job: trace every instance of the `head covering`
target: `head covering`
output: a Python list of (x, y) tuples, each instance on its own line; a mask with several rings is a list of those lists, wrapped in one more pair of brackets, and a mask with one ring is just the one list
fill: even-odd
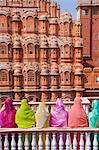
[(94, 100), (92, 103), (92, 112), (89, 113), (88, 117), (89, 123), (89, 127), (92, 128), (99, 127), (99, 101), (98, 100)]
[(42, 128), (50, 126), (49, 125), (49, 114), (46, 110), (46, 106), (44, 102), (41, 102), (39, 105), (39, 106), (35, 115), (36, 119), (36, 127), (38, 127)]
[(31, 108), (29, 107), (26, 99), (23, 99), (20, 107), (17, 111), (16, 113), (15, 120), (15, 121), (19, 128), (32, 128), (32, 126), (35, 126), (35, 115)]
[(65, 109), (63, 102), (61, 98), (57, 98), (56, 103), (56, 105), (54, 109), (51, 114), (50, 123), (51, 127), (67, 127), (68, 121), (68, 114), (66, 110)]
[(81, 103), (81, 101), (80, 97), (76, 97), (74, 100), (74, 104), (71, 108), (70, 112), (69, 113), (69, 117), (68, 126), (72, 128), (84, 127), (88, 127), (87, 115), (86, 114)]
[(12, 102), (11, 98), (7, 98), (4, 103), (3, 109), (1, 110), (0, 115), (0, 126), (3, 128), (14, 128), (15, 126), (15, 115), (16, 111), (12, 103)]

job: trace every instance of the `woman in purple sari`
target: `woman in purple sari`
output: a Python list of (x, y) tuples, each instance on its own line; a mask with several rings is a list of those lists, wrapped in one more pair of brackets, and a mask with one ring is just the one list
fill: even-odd
[[(56, 105), (54, 109), (51, 113), (50, 120), (50, 126), (53, 127), (59, 127), (66, 128), (68, 124), (68, 114), (66, 110), (65, 111), (65, 107), (61, 98), (57, 98), (56, 103)], [(58, 145), (57, 143), (57, 149), (59, 149), (59, 143), (60, 135), (58, 132), (57, 137), (57, 141)], [(64, 144), (66, 140), (66, 136), (63, 132), (63, 138)]]
[(54, 109), (51, 114), (50, 121), (50, 126), (53, 127), (67, 127), (68, 121), (68, 113), (65, 109), (65, 107), (61, 98), (57, 98), (56, 103), (56, 105)]

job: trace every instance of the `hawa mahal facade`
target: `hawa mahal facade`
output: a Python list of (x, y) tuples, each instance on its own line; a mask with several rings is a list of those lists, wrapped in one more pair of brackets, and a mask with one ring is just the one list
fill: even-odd
[[(33, 98), (34, 101), (44, 101), (55, 100), (59, 96), (64, 98), (69, 97), (74, 97), (77, 92), (81, 94), (86, 95), (91, 94), (90, 83), (91, 78), (85, 82), (86, 78), (90, 78), (91, 68), (84, 68), (83, 57), (83, 42), (81, 32), (81, 23), (78, 19), (78, 21), (73, 21), (71, 14), (65, 11), (61, 16), (60, 13), (60, 7), (55, 1), (45, 0), (0, 0), (0, 96), (11, 96), (14, 100), (19, 100), (23, 97), (28, 97)], [(80, 17), (80, 12), (81, 8), (78, 4), (78, 18)], [(94, 74), (98, 74), (98, 67), (93, 70)], [(98, 82), (95, 83), (97, 89)]]

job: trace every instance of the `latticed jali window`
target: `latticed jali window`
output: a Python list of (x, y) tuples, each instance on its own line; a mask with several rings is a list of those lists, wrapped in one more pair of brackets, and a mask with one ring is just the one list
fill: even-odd
[(33, 71), (29, 71), (28, 74), (28, 81), (31, 81), (29, 82), (34, 81), (34, 72)]
[(7, 72), (5, 70), (1, 70), (0, 73), (0, 81), (7, 81)]
[(7, 53), (6, 48), (6, 46), (2, 44), (0, 44), (0, 54), (6, 54)]

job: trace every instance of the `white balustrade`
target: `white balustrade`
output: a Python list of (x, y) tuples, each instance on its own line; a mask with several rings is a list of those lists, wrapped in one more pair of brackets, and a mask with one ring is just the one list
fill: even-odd
[(2, 150), (2, 135), (0, 133), (0, 150)]
[(4, 146), (4, 150), (9, 150), (9, 143), (8, 138), (8, 134), (6, 134), (5, 137)]
[(18, 150), (22, 150), (23, 148), (22, 138), (22, 134), (20, 132), (18, 135)]
[(38, 148), (38, 150), (43, 150), (43, 140), (42, 133), (40, 131), (39, 135)]
[(57, 150), (57, 144), (56, 137), (56, 133), (52, 133), (52, 141), (51, 145), (52, 143), (51, 147), (52, 149), (50, 150)]
[(66, 140), (66, 150), (71, 150), (72, 148), (70, 137), (70, 133), (67, 133)]
[(49, 133), (46, 133), (46, 136), (45, 147), (46, 150), (50, 150), (50, 140)]
[(63, 133), (60, 133), (59, 146), (59, 150), (64, 150), (64, 143), (63, 139), (64, 137)]
[(11, 150), (16, 150), (16, 143), (15, 138), (15, 134), (12, 134), (11, 146)]
[(31, 146), (32, 144), (32, 150), (36, 150), (37, 149), (36, 138), (36, 133), (32, 133), (32, 141)]
[(90, 137), (90, 133), (87, 133), (87, 137), (86, 135), (87, 139), (86, 144), (86, 148), (87, 150), (91, 150), (91, 142)]
[(98, 148), (98, 141), (97, 137), (98, 139), (97, 134), (96, 132), (94, 135), (93, 148), (93, 150), (98, 150), (99, 146)]
[[(75, 129), (65, 128), (39, 128), (23, 129), (15, 128), (3, 129), (4, 128), (0, 129), (0, 150), (24, 150), (30, 150), (30, 145), (32, 150), (65, 150), (77, 150), (79, 146), (79, 150), (92, 150), (91, 145), (93, 145), (93, 150), (98, 150), (98, 140), (97, 136), (99, 133), (99, 129), (80, 128)], [(74, 134), (73, 142), (70, 141), (72, 140), (70, 134), (70, 133)], [(90, 135), (93, 134), (94, 136), (93, 140), (90, 140)], [(80, 138), (78, 142), (78, 136), (76, 135), (80, 135)], [(30, 141), (30, 134), (32, 139)], [(43, 135), (44, 132), (44, 137)], [(24, 138), (25, 136), (25, 140)], [(65, 139), (66, 137), (66, 141)], [(45, 137), (47, 138), (44, 138)]]
[(74, 132), (74, 136), (73, 143), (73, 150), (77, 150), (77, 133)]
[(29, 150), (29, 143), (28, 134), (26, 132), (25, 136), (25, 140), (24, 144), (25, 150)]
[(84, 146), (84, 133), (80, 133), (80, 141), (79, 146), (80, 144), (80, 150), (84, 150), (85, 149)]

